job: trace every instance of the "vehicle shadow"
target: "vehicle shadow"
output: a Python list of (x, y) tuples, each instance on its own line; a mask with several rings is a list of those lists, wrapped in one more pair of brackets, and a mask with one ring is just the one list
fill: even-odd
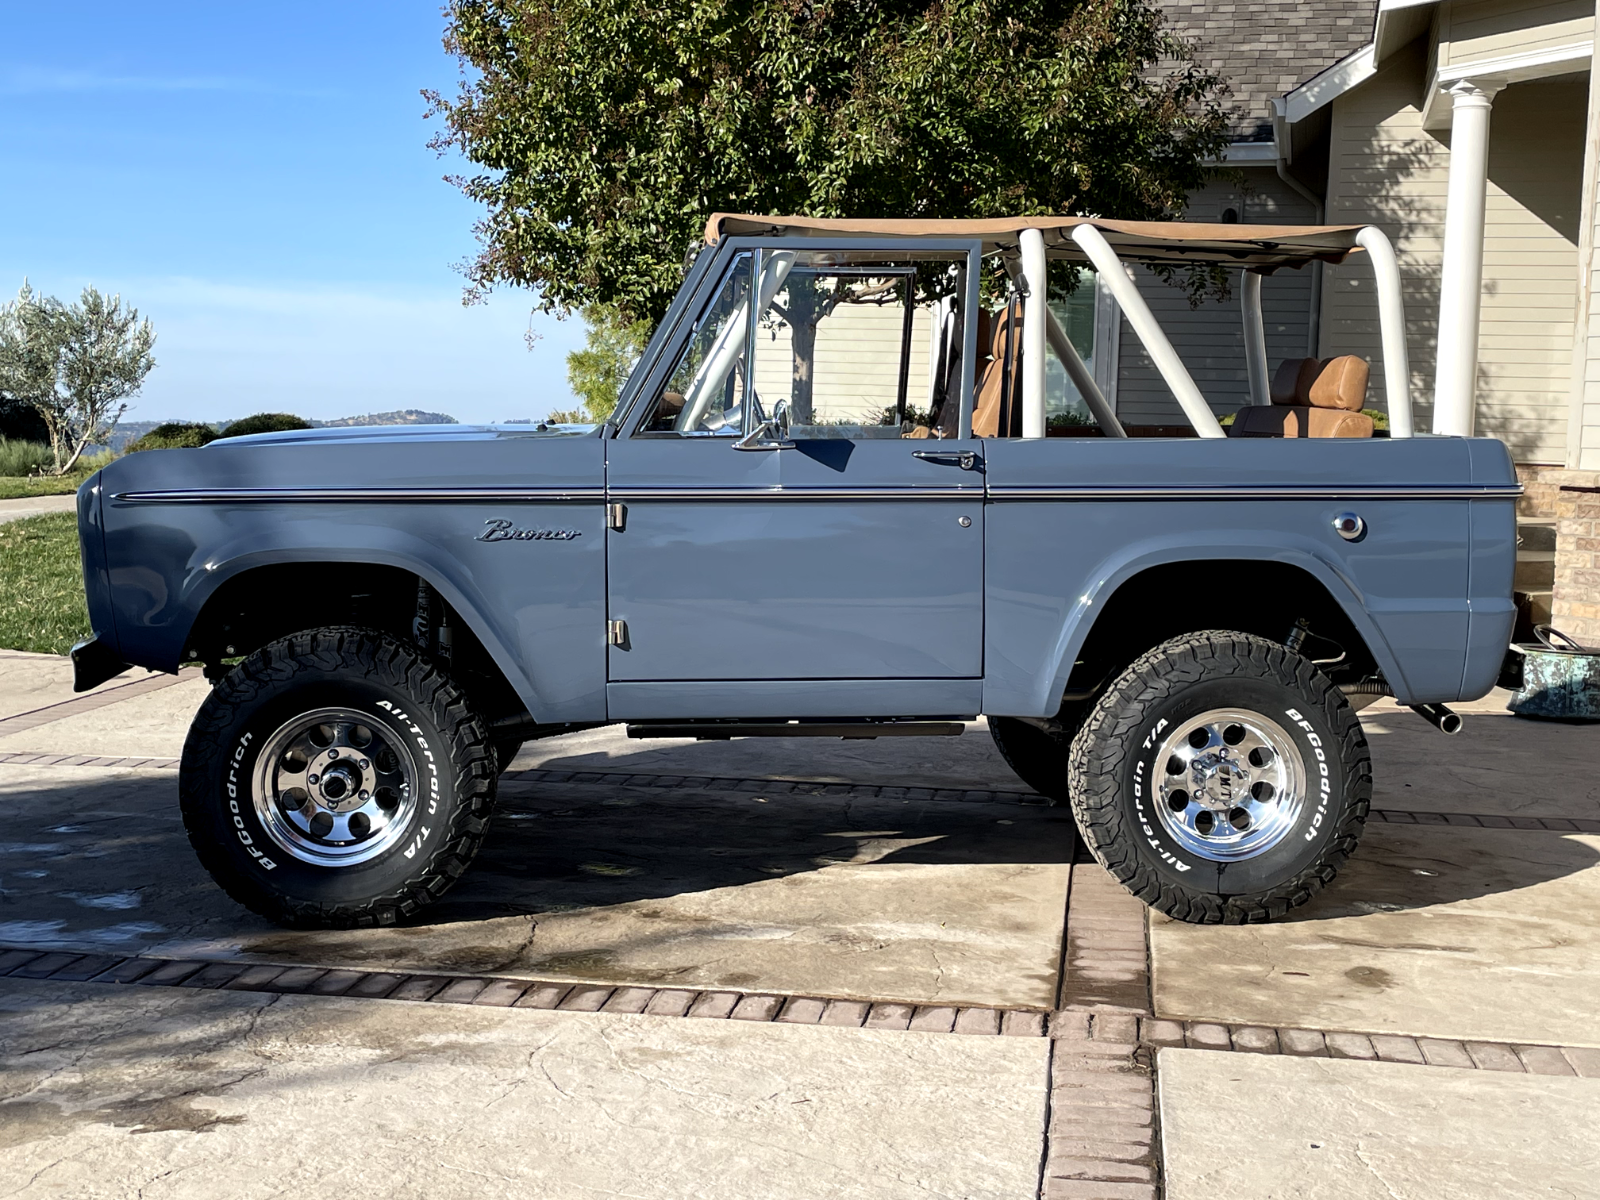
[[(1022, 877), (1041, 879), (1072, 859), (1077, 841), (1067, 813), (1041, 805), (888, 800), (833, 795), (752, 795), (598, 785), (540, 785), (508, 781), (484, 848), (466, 875), (445, 897), (396, 929), (296, 932), (280, 929), (233, 903), (199, 866), (178, 815), (175, 776), (150, 772), (117, 777), (37, 771), (31, 787), (12, 786), (0, 800), (9, 811), (0, 852), (0, 944), (255, 956), (271, 959), (372, 966), (400, 960), (441, 969), (535, 969), (542, 959), (526, 945), (544, 923), (616, 922), (646, 902), (670, 902), (667, 917), (705, 924), (709, 894), (722, 914), (764, 906), (766, 923), (885, 924), (884, 909), (914, 910), (931, 888), (978, 886), (966, 903), (995, 910), (977, 920), (1004, 923)], [(785, 917), (773, 884), (805, 879), (806, 902)], [(865, 881), (825, 873), (838, 868), (890, 868)]]
[(1326, 921), (1377, 913), (1411, 911), (1478, 900), (1518, 892), (1593, 869), (1600, 860), (1600, 851), (1575, 835), (1541, 830), (1492, 829), (1435, 825), (1418, 826), (1370, 822), (1356, 853), (1345, 865), (1336, 879), (1314, 901), (1286, 915), (1290, 922)]

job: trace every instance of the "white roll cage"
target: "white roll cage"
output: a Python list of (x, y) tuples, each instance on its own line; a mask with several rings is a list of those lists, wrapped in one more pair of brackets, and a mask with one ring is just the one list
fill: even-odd
[[(1271, 404), (1262, 297), (1262, 276), (1284, 265), (1298, 266), (1318, 259), (1335, 263), (1359, 248), (1373, 263), (1391, 438), (1412, 438), (1414, 429), (1401, 281), (1392, 243), (1377, 226), (1262, 226), (1113, 221), (1096, 218), (1021, 217), (986, 220), (857, 220), (751, 216), (717, 213), (707, 222), (707, 244), (727, 235), (771, 233), (846, 236), (979, 238), (985, 254), (998, 252), (1022, 297), (1041, 301), (1024, 305), (1022, 336), (1022, 438), (1046, 437), (1045, 348), (1054, 353), (1107, 437), (1129, 436), (1047, 303), (1047, 267), (1050, 256), (1088, 262), (1141, 341), (1155, 367), (1199, 436), (1218, 439), (1227, 435), (1148, 305), (1112, 243), (1112, 237), (1137, 261), (1173, 263), (1214, 262), (1239, 268), (1246, 371), (1251, 405)], [(712, 381), (724, 376), (736, 353), (738, 320), (733, 320), (691, 390), (684, 413), (698, 415), (710, 402)], [(755, 313), (778, 291), (795, 258), (779, 251), (763, 263)]]
[[(1227, 435), (1112, 246), (1093, 224), (1079, 224), (1069, 236), (1081, 248), (1149, 354), (1154, 365), (1199, 436), (1219, 439)], [(1391, 438), (1414, 436), (1403, 299), (1398, 268), (1392, 245), (1380, 229), (1367, 225), (1356, 235), (1357, 244), (1369, 254), (1373, 264), (1378, 302)], [(1031, 332), (1037, 324), (1041, 340), (1047, 324), (1052, 327), (1047, 341), (1108, 436), (1127, 436), (1047, 306), (1028, 304), (1025, 310), (1023, 340), (1023, 438), (1044, 436), (1044, 360)], [(1245, 357), (1251, 405), (1271, 404), (1262, 301), (1262, 273), (1250, 268), (1240, 268)], [(1044, 296), (1046, 289), (1046, 262), (1042, 234), (1035, 228), (1019, 233), (1019, 255), (1007, 263), (1028, 296)]]

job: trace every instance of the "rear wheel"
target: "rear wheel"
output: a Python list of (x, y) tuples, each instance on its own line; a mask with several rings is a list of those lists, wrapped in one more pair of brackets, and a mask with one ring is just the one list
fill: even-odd
[(1097, 703), (1072, 749), (1071, 799), (1082, 835), (1097, 860), (1132, 893), (1173, 918), (1200, 923), (1240, 923), (1272, 919), (1307, 901), (1331, 881), (1356, 845), (1370, 805), (1371, 777), (1368, 749), (1358, 720), (1338, 689), (1305, 658), (1254, 635), (1218, 631), (1192, 634), (1162, 644), (1129, 666)]
[(185, 825), (201, 862), (231, 897), (271, 920), (297, 927), (348, 927), (392, 924), (441, 896), (466, 869), (483, 838), (494, 799), (496, 763), (482, 724), (447, 677), (407, 646), (378, 631), (336, 628), (297, 634), (264, 647), (226, 674), (195, 716), (184, 750), (179, 787)]

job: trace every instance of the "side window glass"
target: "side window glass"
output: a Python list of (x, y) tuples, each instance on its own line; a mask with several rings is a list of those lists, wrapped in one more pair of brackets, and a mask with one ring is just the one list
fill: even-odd
[(756, 331), (753, 376), (757, 420), (784, 413), (791, 438), (884, 438), (955, 436), (959, 411), (961, 325), (959, 307), (963, 292), (964, 258), (948, 254), (896, 259), (857, 251), (778, 251), (765, 255), (761, 293), (762, 307)]
[(748, 374), (746, 362), (751, 261), (750, 254), (741, 254), (732, 262), (708, 309), (703, 313), (675, 369), (657, 395), (638, 432), (653, 435), (738, 437), (741, 432), (742, 408)]

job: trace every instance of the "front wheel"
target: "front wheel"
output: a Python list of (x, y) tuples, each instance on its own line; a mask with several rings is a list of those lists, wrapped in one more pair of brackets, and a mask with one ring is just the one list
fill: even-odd
[(1309, 900), (1331, 880), (1356, 847), (1371, 801), (1370, 757), (1360, 724), (1341, 693), (1312, 663), (1284, 647), (1253, 635), (1212, 630), (1167, 641), (1135, 661), (1100, 698), (1073, 747), (1070, 771), (1072, 805), (1082, 835), (1097, 860), (1134, 895), (1160, 911), (1187, 922), (1235, 924), (1273, 919)]
[(301, 928), (388, 925), (436, 900), (460, 877), (480, 846), (494, 800), (497, 763), (482, 724), (447, 677), (401, 642), (374, 630), (335, 628), (296, 634), (262, 648), (224, 676), (202, 705), (186, 739), (180, 774), (181, 807), (189, 837), (203, 865), (230, 897), (275, 922)]

